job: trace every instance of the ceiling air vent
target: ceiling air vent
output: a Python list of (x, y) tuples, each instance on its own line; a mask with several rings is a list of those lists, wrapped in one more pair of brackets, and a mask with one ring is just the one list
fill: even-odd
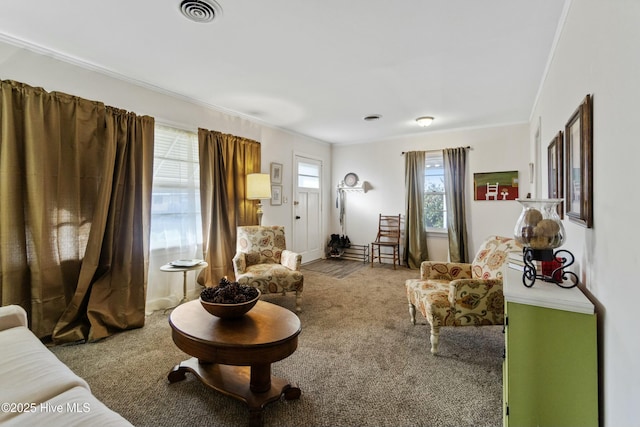
[(180, 8), (183, 15), (194, 22), (203, 23), (210, 22), (222, 14), (222, 10), (219, 4), (212, 0), (183, 0), (180, 4)]

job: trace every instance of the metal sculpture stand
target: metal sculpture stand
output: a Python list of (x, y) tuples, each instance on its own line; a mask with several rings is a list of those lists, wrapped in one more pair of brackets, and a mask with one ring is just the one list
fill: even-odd
[[(572, 253), (566, 250), (562, 249), (555, 252), (550, 249), (533, 249), (526, 246), (523, 250), (524, 269), (523, 278), (523, 284), (527, 287), (532, 287), (537, 279), (556, 284), (560, 287), (568, 289), (579, 285), (579, 277), (574, 273), (565, 269), (573, 264), (575, 259)], [(556, 261), (560, 265), (552, 271), (550, 275), (538, 274), (534, 261)], [(566, 281), (570, 284), (565, 285)]]

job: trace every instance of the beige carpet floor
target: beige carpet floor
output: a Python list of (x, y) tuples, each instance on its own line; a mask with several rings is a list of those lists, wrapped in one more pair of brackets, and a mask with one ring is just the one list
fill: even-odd
[[(453, 328), (442, 328), (440, 354), (436, 358), (429, 353), (428, 325), (410, 325), (403, 281), (417, 276), (419, 271), (402, 268), (394, 271), (390, 266), (357, 268), (342, 278), (305, 268), (305, 284), (298, 350), (293, 355), (273, 365), (272, 373), (296, 383), (303, 390), (300, 399), (289, 401), (282, 399), (267, 406), (264, 412), (264, 426), (498, 426), (502, 424), (501, 398), (502, 394), (501, 371), (504, 342), (501, 326)], [(248, 419), (244, 404), (208, 389), (189, 373), (184, 381), (169, 384), (166, 374), (179, 362), (190, 357), (174, 346), (167, 318), (171, 312), (158, 311), (149, 316), (143, 328), (117, 334), (100, 342), (55, 347), (51, 350), (78, 374), (87, 380), (96, 396), (137, 426), (245, 426)], [(293, 310), (294, 296), (266, 295), (263, 299)]]
[(340, 258), (331, 258), (331, 259), (315, 261), (304, 265), (303, 268), (307, 271), (312, 271), (340, 279), (344, 278), (356, 271), (362, 268), (371, 268), (369, 263), (357, 262)]

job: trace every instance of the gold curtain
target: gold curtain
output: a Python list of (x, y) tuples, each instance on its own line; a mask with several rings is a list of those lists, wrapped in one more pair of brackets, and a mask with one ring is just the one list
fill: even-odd
[(406, 264), (411, 268), (420, 268), (421, 262), (428, 259), (428, 254), (426, 237), (426, 233), (424, 225), (424, 185), (425, 163), (426, 154), (423, 150), (419, 152), (409, 152), (405, 153), (405, 199), (407, 204), (406, 208), (405, 229), (405, 249), (403, 258)]
[(456, 262), (465, 263), (469, 262), (466, 222), (465, 183), (466, 185), (466, 157), (467, 149), (464, 147), (450, 148), (443, 150), (443, 158), (445, 178), (445, 186), (447, 217), (447, 223), (449, 242), (449, 254), (451, 262)]
[(236, 226), (257, 224), (256, 207), (255, 201), (247, 201), (245, 196), (246, 190), (246, 174), (260, 172), (261, 166), (261, 147), (259, 142), (244, 138), (199, 128), (198, 136), (199, 143), (201, 209), (203, 233), (203, 256), (209, 266), (200, 273), (198, 281), (202, 284), (217, 284), (220, 278), (227, 276), (234, 279), (232, 259), (235, 254), (236, 236)]
[(48, 93), (42, 89), (11, 81), (0, 81), (0, 287), (2, 304), (19, 304), (28, 311), (32, 330), (40, 337), (51, 335), (56, 343), (100, 339), (115, 331), (143, 325), (148, 247), (153, 151), (153, 117), (141, 117), (94, 102), (57, 92)]

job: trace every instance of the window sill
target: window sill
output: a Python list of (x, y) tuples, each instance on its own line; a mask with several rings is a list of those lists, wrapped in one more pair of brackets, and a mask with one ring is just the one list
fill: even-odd
[(444, 238), (448, 238), (448, 231), (445, 229), (427, 229), (426, 231), (427, 237)]

